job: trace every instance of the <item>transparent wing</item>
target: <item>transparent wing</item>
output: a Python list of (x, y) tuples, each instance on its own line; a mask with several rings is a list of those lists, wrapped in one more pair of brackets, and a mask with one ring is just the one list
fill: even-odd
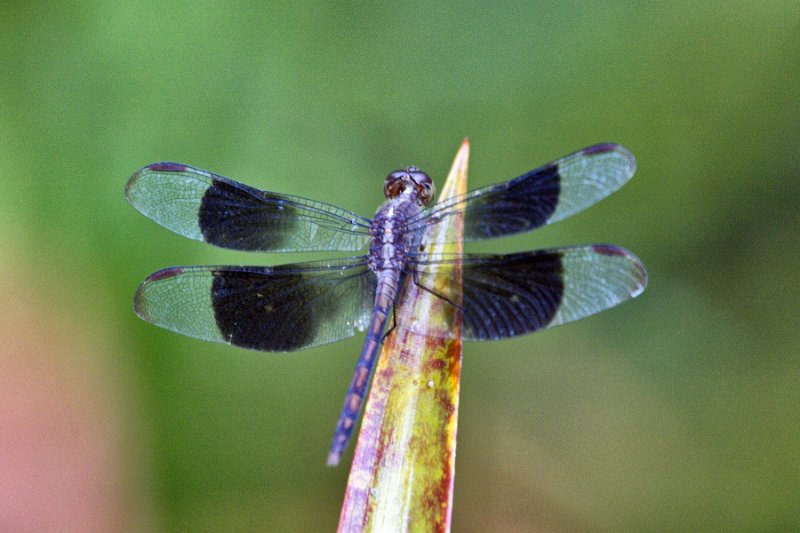
[(629, 180), (635, 170), (635, 159), (629, 151), (620, 145), (607, 143), (592, 146), (536, 169), (509, 181), (475, 190), (454, 199), (436, 204), (408, 222), (409, 228), (418, 228), (459, 212), (464, 212), (464, 240), (476, 240), (510, 235), (531, 230), (568, 217), (594, 204), (618, 189)]
[(279, 352), (292, 351), (328, 343), (350, 337), (367, 327), (374, 302), (376, 279), (366, 266), (366, 256), (353, 258), (282, 265), (271, 267), (231, 266), (176, 267), (164, 269), (149, 276), (138, 288), (134, 300), (135, 311), (141, 318), (158, 326), (189, 336), (211, 341), (223, 342), (250, 349)]
[(126, 187), (127, 200), (141, 213), (163, 226), (179, 234), (226, 248), (254, 251), (315, 251), (332, 250), (353, 251), (362, 249), (368, 242), (368, 220), (351, 212), (328, 204), (294, 196), (262, 191), (209, 172), (178, 163), (155, 163), (141, 169), (132, 176)]
[[(438, 268), (451, 268), (460, 262), (462, 268), (462, 286), (460, 298), (457, 287), (447, 288), (440, 296), (454, 302), (462, 301), (464, 331), (463, 338), (467, 340), (490, 340), (516, 336), (573, 321), (602, 311), (639, 295), (647, 284), (647, 274), (640, 260), (630, 252), (621, 247), (595, 244), (591, 245), (559, 248), (503, 255), (464, 255), (461, 259), (454, 255), (442, 254), (416, 257), (411, 264), (412, 269), (427, 274)], [(424, 280), (428, 276), (416, 276)]]

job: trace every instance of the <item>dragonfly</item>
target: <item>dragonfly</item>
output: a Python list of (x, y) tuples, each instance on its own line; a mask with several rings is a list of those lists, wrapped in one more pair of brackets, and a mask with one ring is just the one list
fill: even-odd
[(495, 340), (518, 336), (583, 318), (640, 295), (647, 283), (647, 273), (641, 261), (627, 249), (609, 244), (578, 245), (502, 255), (425, 253), (424, 230), (454, 215), (462, 216), (464, 242), (519, 234), (564, 219), (600, 201), (626, 183), (635, 171), (635, 158), (626, 148), (610, 142), (591, 146), (506, 181), (433, 204), (435, 186), (429, 175), (413, 166), (391, 172), (384, 181), (385, 200), (372, 219), (320, 201), (258, 189), (210, 172), (179, 163), (161, 162), (151, 164), (135, 172), (126, 185), (126, 199), (144, 215), (177, 234), (227, 249), (264, 252), (367, 251), (351, 257), (268, 266), (175, 266), (152, 273), (139, 285), (134, 298), (135, 313), (145, 321), (187, 336), (268, 352), (291, 352), (338, 341), (365, 331), (364, 344), (335, 429), (327, 464), (338, 464), (358, 420), (379, 348), (387, 329), (402, 283), (420, 283), (421, 275), (439, 265), (460, 266), (463, 284), (441, 297), (460, 308), (463, 340)]

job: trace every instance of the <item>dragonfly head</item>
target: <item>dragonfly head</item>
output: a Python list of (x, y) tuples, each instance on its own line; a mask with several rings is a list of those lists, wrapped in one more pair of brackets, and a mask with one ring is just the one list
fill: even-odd
[(407, 190), (414, 192), (418, 203), (423, 206), (429, 205), (432, 201), (435, 195), (435, 186), (431, 178), (424, 172), (415, 167), (411, 166), (403, 170), (392, 171), (386, 178), (384, 185), (384, 193), (387, 198), (395, 198)]

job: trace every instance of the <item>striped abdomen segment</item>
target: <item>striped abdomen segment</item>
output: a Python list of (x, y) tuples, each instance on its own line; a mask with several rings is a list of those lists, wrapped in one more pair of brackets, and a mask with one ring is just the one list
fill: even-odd
[(343, 408), (339, 417), (330, 450), (327, 463), (330, 467), (337, 465), (347, 446), (360, 413), (382, 338), (386, 323), (396, 297), (399, 280), (399, 273), (391, 270), (385, 270), (379, 274), (378, 279), (374, 309), (359, 359), (356, 365), (354, 375), (346, 395)]

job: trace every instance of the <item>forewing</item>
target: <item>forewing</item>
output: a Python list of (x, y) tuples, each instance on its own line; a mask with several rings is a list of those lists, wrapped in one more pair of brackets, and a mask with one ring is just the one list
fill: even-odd
[(290, 264), (270, 267), (234, 266), (174, 267), (153, 273), (138, 287), (134, 302), (135, 311), (141, 318), (158, 326), (189, 336), (211, 341), (222, 342), (256, 350), (280, 352), (292, 351), (333, 342), (350, 337), (367, 326), (374, 301), (375, 278), (366, 265), (366, 258), (362, 256), (346, 259)]
[(463, 338), (467, 340), (490, 340), (516, 336), (580, 319), (612, 307), (641, 293), (646, 286), (647, 276), (643, 265), (637, 257), (623, 248), (611, 245), (586, 245), (502, 255), (466, 255), (461, 258), (453, 255), (421, 256), (415, 258), (412, 268), (425, 273), (431, 272), (438, 268), (451, 268), (459, 262), (462, 267), (462, 284), (460, 296), (456, 286), (439, 295), (457, 306), (459, 301), (463, 311)]
[(141, 213), (163, 226), (179, 234), (226, 248), (253, 251), (315, 251), (332, 250), (353, 251), (362, 249), (368, 242), (368, 220), (349, 211), (324, 203), (289, 195), (263, 191), (206, 171), (176, 163), (155, 163), (141, 169), (132, 176), (126, 187), (127, 200)]
[(635, 172), (635, 159), (629, 151), (620, 145), (607, 143), (592, 146), (524, 174), (512, 180), (472, 191), (463, 196), (434, 205), (409, 222), (409, 227), (414, 228), (460, 212), (464, 213), (464, 240), (475, 240), (505, 236), (527, 231), (563, 219), (596, 203), (621, 187)]

